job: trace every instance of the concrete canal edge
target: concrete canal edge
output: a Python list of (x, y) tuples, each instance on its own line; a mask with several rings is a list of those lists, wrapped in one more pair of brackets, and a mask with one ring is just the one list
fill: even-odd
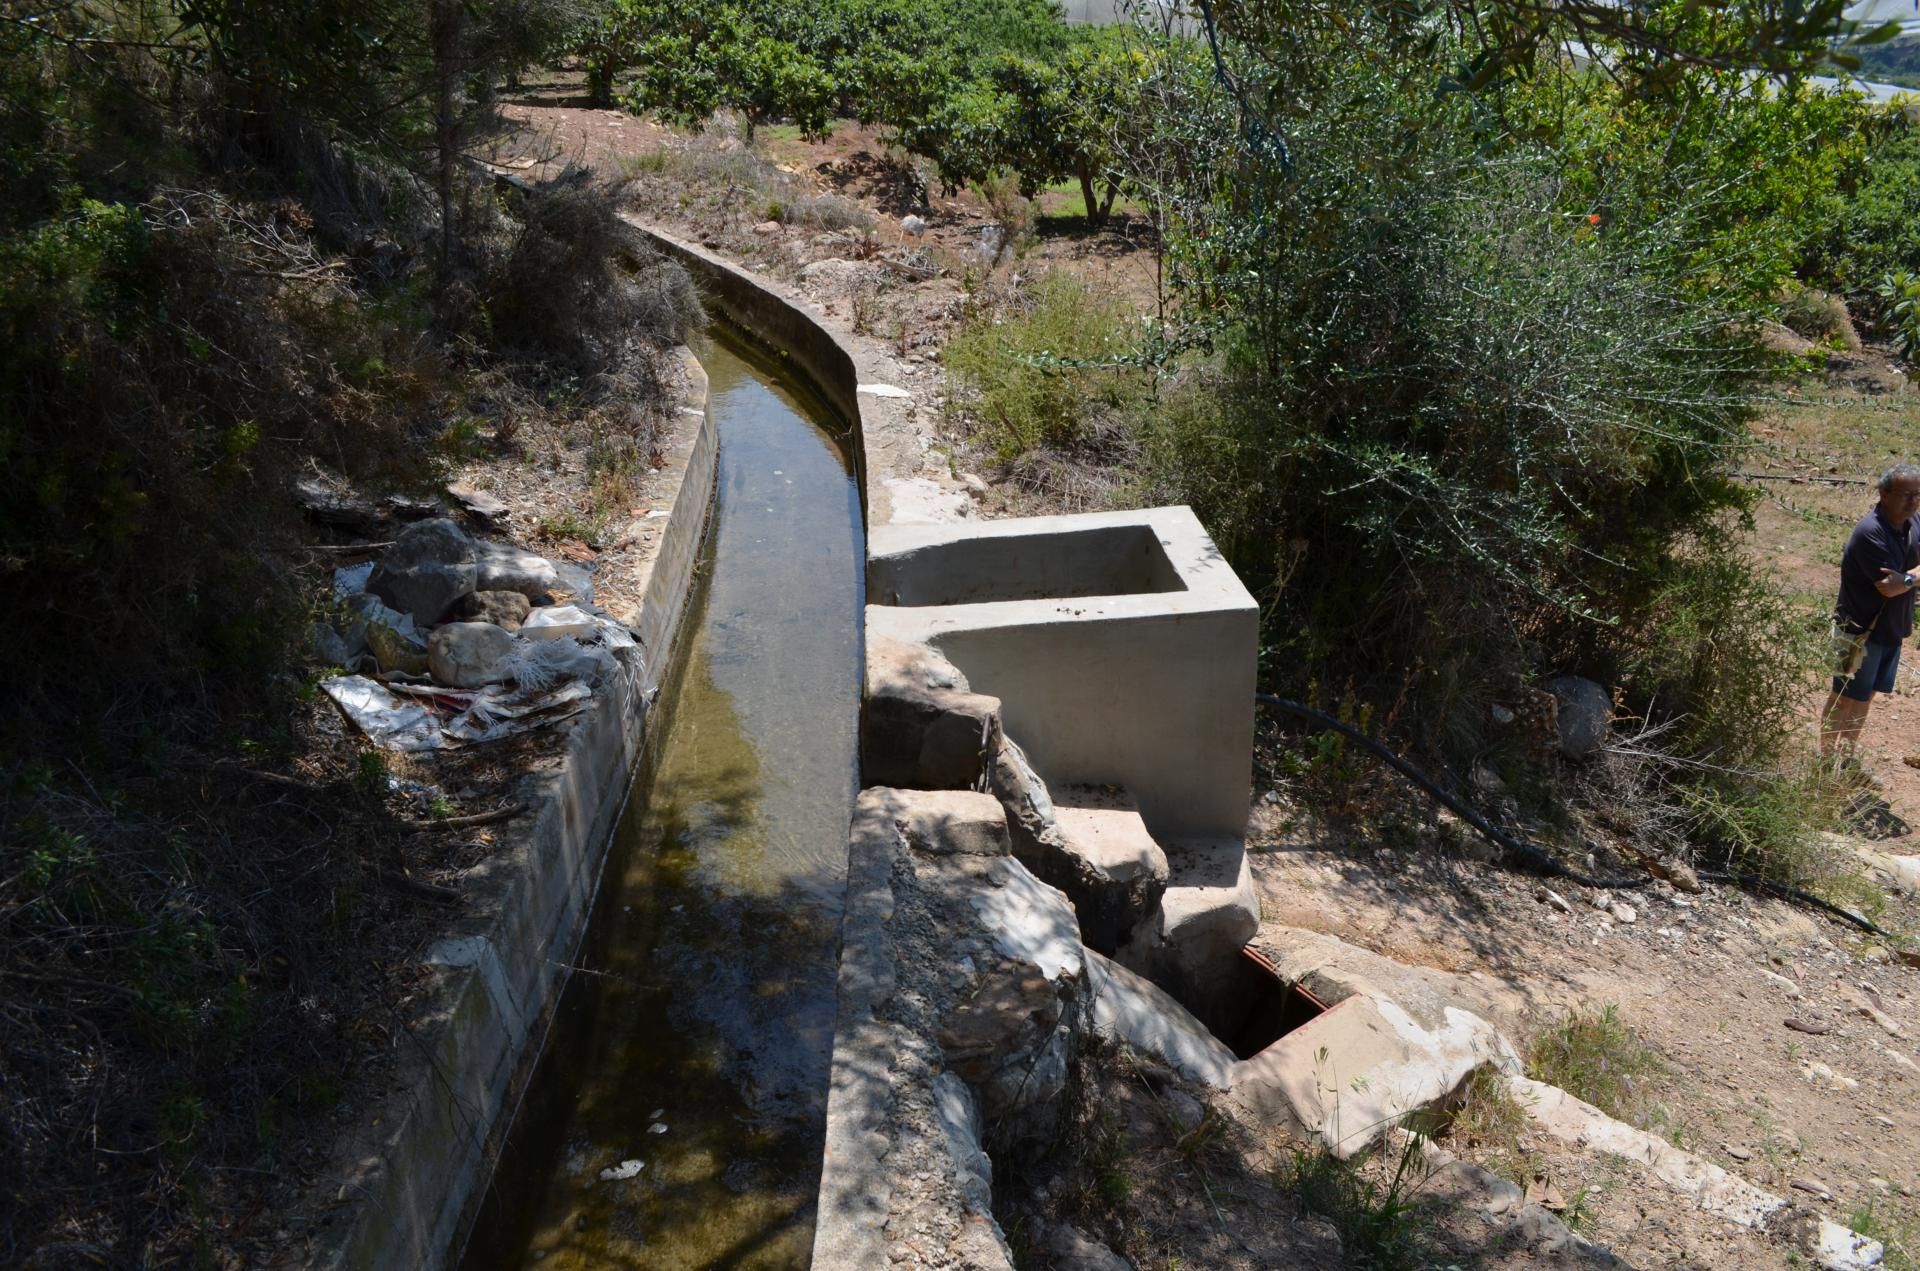
[[(680, 472), (669, 523), (643, 585), (640, 612), (618, 615), (636, 627), (645, 666), (613, 679), (571, 735), (564, 760), (523, 791), (532, 813), (511, 824), (503, 851), (474, 880), (470, 919), (455, 924), (427, 955), (440, 977), (398, 1030), (395, 1092), (360, 1113), (318, 1195), (303, 1209), (313, 1217), (285, 1260), (291, 1265), (354, 1271), (448, 1266), (480, 1203), (519, 1100), (540, 1056), (571, 967), (585, 937), (597, 886), (633, 771), (651, 737), (650, 708), (673, 663), (714, 493), (718, 441), (706, 402), (706, 375), (686, 353), (692, 387), (682, 412), (699, 411), (699, 423), (678, 433), (668, 469)], [(659, 229), (634, 222), (635, 228), (690, 272), (710, 308), (774, 350), (853, 430), (848, 440), (868, 523), (884, 523), (892, 517), (891, 475), (917, 472), (921, 458), (911, 398), (887, 383), (897, 369), (877, 355), (856, 350), (816, 320), (805, 301)]]
[(320, 1194), (307, 1206), (313, 1223), (289, 1254), (288, 1263), (345, 1270), (443, 1267), (477, 1208), (521, 1092), (535, 1067), (585, 931), (596, 889), (633, 772), (651, 736), (651, 703), (672, 668), (715, 489), (718, 441), (707, 403), (707, 375), (691, 351), (682, 350), (686, 387), (667, 463), (672, 512), (656, 553), (631, 581), (643, 599), (638, 612), (617, 614), (638, 634), (641, 658), (608, 677), (568, 738), (563, 760), (524, 779), (516, 795), (531, 811), (508, 825), (500, 852), (471, 878), (468, 910), (425, 955), (439, 978), (396, 1026), (397, 1069), (393, 1093), (365, 1109), (342, 1143)]

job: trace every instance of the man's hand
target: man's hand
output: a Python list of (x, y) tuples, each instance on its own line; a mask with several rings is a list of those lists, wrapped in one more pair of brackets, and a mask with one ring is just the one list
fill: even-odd
[(1881, 578), (1875, 585), (1878, 592), (1888, 599), (1915, 589), (1915, 579), (1912, 574), (1895, 571), (1889, 568), (1881, 568)]

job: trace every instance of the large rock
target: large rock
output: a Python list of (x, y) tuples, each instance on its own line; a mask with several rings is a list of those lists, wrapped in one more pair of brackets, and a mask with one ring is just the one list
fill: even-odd
[(476, 569), (474, 589), (482, 591), (513, 591), (534, 600), (543, 600), (560, 587), (560, 573), (552, 561), (514, 545), (482, 541), (475, 545)]
[(864, 784), (921, 789), (968, 789), (976, 787), (998, 747), (1000, 736), (1000, 699), (971, 692), (964, 677), (943, 657), (927, 647), (879, 637), (868, 638), (866, 685), (861, 731), (861, 771)]
[(1050, 830), (1034, 838), (1022, 858), (1041, 879), (1063, 891), (1073, 902), (1087, 946), (1109, 954), (1130, 936), (1135, 927), (1152, 914), (1168, 884), (1170, 870), (1167, 856), (1146, 828), (1130, 798), (1120, 791), (1106, 792), (1085, 786), (1063, 789)]
[(466, 597), (458, 608), (458, 613), (464, 620), (490, 623), (511, 632), (517, 631), (531, 612), (531, 603), (525, 595), (517, 591), (499, 590), (477, 591)]
[(1090, 1239), (1075, 1228), (1065, 1223), (1056, 1223), (1048, 1233), (1045, 1248), (1052, 1271), (1135, 1271), (1134, 1265), (1099, 1242)]
[(476, 589), (475, 545), (453, 521), (436, 517), (407, 527), (385, 553), (368, 579), (367, 591), (421, 625), (437, 624), (461, 600)]
[(512, 678), (506, 666), (515, 648), (515, 638), (499, 626), (482, 622), (460, 622), (443, 625), (429, 637), (427, 658), (429, 670), (437, 682), (458, 688), (476, 688), (505, 681)]
[(394, 627), (378, 621), (369, 621), (365, 628), (366, 644), (382, 672), (415, 675), (426, 673), (429, 669), (429, 659), (419, 645), (409, 640), (404, 633)]
[(987, 773), (987, 787), (1005, 808), (1014, 854), (1029, 862), (1040, 853), (1043, 845), (1055, 842), (1056, 810), (1045, 782), (1034, 769), (1021, 747), (1003, 732), (991, 756)]
[(1582, 677), (1568, 675), (1553, 678), (1544, 685), (1557, 700), (1557, 737), (1559, 750), (1567, 759), (1580, 760), (1595, 754), (1605, 743), (1611, 723), (1612, 697), (1602, 685)]
[(989, 1209), (992, 1162), (1050, 1143), (1057, 1133), (1069, 1058), (1087, 1027), (1086, 966), (1070, 903), (1005, 853), (1004, 815), (990, 795), (870, 788), (860, 793), (852, 816), (823, 1162), (812, 1266), (839, 1268), (935, 1265), (959, 1271), (1010, 1271), (1011, 1259)]

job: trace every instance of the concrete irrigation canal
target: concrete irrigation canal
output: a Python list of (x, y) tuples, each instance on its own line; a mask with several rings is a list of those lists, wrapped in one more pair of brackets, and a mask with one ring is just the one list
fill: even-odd
[(662, 740), (638, 776), (610, 858), (583, 976), (578, 974), (467, 1253), (467, 1267), (805, 1267), (820, 1168), (848, 822), (855, 785), (863, 547), (860, 504), (838, 421), (803, 389), (733, 339), (718, 334), (697, 351), (710, 376), (710, 407), (720, 444), (714, 520), (690, 614), (685, 659), (661, 692)]

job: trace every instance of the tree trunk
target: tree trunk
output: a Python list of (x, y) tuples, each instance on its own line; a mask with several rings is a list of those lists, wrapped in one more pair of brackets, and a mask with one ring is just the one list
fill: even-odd
[(441, 219), (435, 287), (436, 299), (444, 301), (451, 278), (451, 258), (455, 227), (454, 182), (457, 153), (457, 39), (459, 31), (459, 0), (432, 0), (429, 19), (429, 40), (433, 65), (435, 170), (434, 183)]
[(1104, 214), (1096, 198), (1094, 184), (1094, 179), (1090, 166), (1083, 161), (1078, 166), (1078, 179), (1082, 190), (1086, 221), (1089, 227), (1097, 227), (1104, 221)]

